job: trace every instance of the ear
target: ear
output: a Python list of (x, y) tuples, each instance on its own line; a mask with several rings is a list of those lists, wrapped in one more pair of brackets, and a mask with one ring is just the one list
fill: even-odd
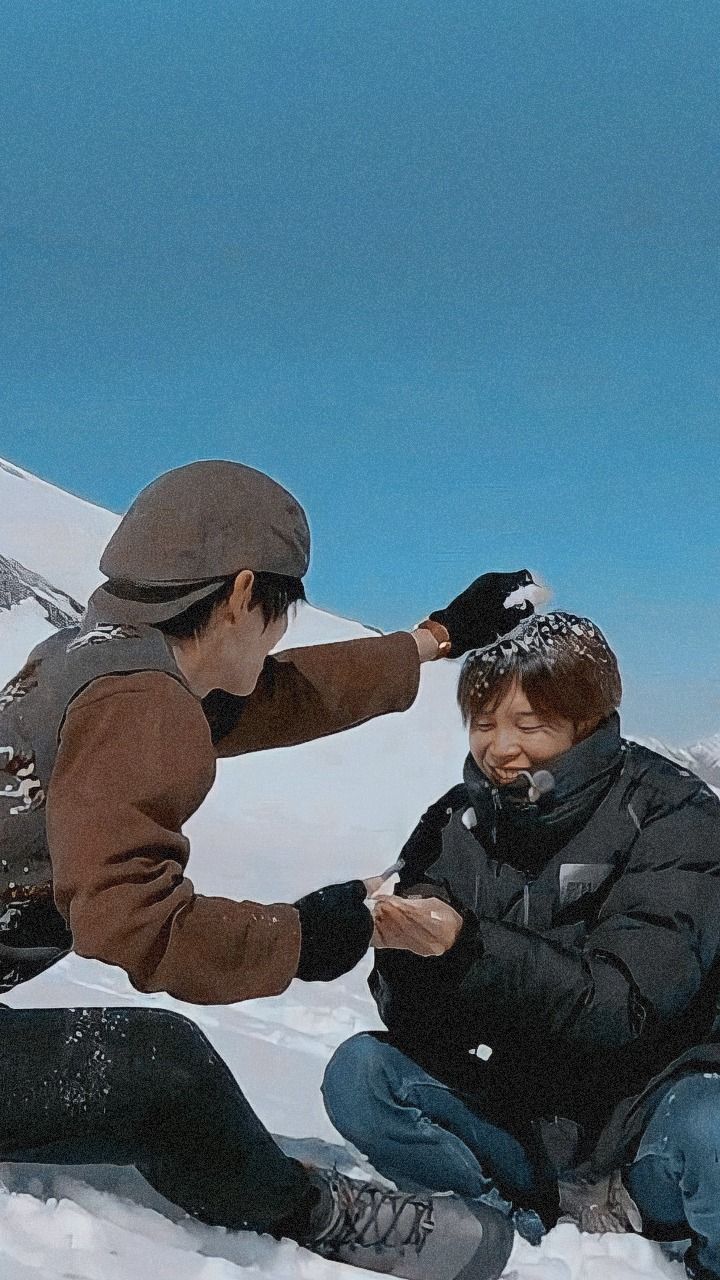
[(254, 573), (247, 569), (243, 569), (237, 574), (232, 592), (227, 602), (229, 612), (233, 620), (244, 612), (248, 612), (250, 608), (250, 602), (254, 580)]
[(577, 723), (575, 727), (575, 743), (579, 743), (591, 735), (599, 725), (600, 721), (597, 717), (583, 720)]

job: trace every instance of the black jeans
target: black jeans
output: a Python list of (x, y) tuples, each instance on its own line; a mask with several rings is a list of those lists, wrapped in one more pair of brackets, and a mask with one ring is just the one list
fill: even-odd
[(0, 1010), (0, 1161), (52, 1164), (100, 1164), (133, 1165), (166, 1198), (206, 1223), (287, 1235), (303, 1235), (316, 1195), (303, 1167), (283, 1154), (251, 1108), (226, 1064), (196, 1025), (183, 1016), (164, 1010), (129, 1008)]

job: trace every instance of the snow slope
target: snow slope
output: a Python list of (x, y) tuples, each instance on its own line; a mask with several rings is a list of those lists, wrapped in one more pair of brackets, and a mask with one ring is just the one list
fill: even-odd
[[(378, 872), (395, 859), (399, 847), (425, 806), (457, 779), (466, 747), (454, 700), (457, 665), (446, 663), (424, 667), (419, 698), (408, 713), (379, 720), (333, 739), (221, 763), (215, 791), (187, 828), (193, 848), (189, 870), (199, 891), (266, 900), (290, 900), (327, 882)], [(343, 1268), (325, 1263), (290, 1244), (219, 1231), (184, 1220), (130, 1169), (63, 1170), (0, 1166), (0, 1280), (149, 1280), (172, 1275), (180, 1280), (227, 1280), (249, 1274), (281, 1278), (338, 1276)], [(322, 1109), (318, 1085), (332, 1049), (354, 1031), (379, 1025), (364, 984), (369, 962), (334, 984), (293, 984), (282, 997), (227, 1007), (193, 1008), (161, 995), (139, 996), (120, 970), (72, 956), (4, 999), (14, 1006), (136, 1004), (178, 1009), (196, 1020), (229, 1063), (254, 1107), (273, 1132), (285, 1135), (293, 1150), (353, 1164), (354, 1157), (336, 1148), (339, 1139)], [(70, 612), (96, 585), (99, 552), (118, 518), (0, 461), (0, 572), (5, 564), (9, 603), (0, 605), (0, 684), (19, 668), (28, 650), (49, 631), (48, 600)], [(560, 1227), (550, 1234), (540, 1250), (523, 1250), (513, 1268), (518, 1280), (619, 1280), (629, 1277), (681, 1276), (684, 1272), (650, 1243), (635, 1237), (582, 1237), (571, 1227)], [(369, 634), (363, 625), (302, 605), (283, 644), (315, 643)]]
[(101, 548), (111, 535), (119, 520), (118, 516), (61, 490), (0, 458), (0, 554), (18, 561), (84, 603), (101, 578), (97, 567)]

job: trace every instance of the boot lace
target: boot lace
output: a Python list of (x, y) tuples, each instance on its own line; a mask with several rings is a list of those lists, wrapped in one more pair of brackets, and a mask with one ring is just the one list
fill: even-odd
[(418, 1198), (410, 1194), (394, 1193), (376, 1185), (359, 1183), (334, 1170), (329, 1179), (337, 1213), (321, 1242), (323, 1251), (338, 1250), (345, 1246), (380, 1249), (384, 1247), (412, 1247), (421, 1252), (434, 1225), (431, 1197)]

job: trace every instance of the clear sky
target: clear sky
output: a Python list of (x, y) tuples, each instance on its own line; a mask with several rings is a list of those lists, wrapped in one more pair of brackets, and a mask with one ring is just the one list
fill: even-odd
[(720, 289), (720, 16), (713, 0), (282, 0), (3, 0), (0, 50), (2, 343), (1, 455), (83, 496), (120, 511), (156, 473), (194, 458), (224, 455), (270, 471), (308, 507), (315, 543), (309, 590), (315, 602), (385, 628), (410, 624), (486, 569), (529, 565), (553, 584), (556, 605), (591, 614), (617, 647), (626, 679), (626, 726), (683, 742), (720, 729)]

